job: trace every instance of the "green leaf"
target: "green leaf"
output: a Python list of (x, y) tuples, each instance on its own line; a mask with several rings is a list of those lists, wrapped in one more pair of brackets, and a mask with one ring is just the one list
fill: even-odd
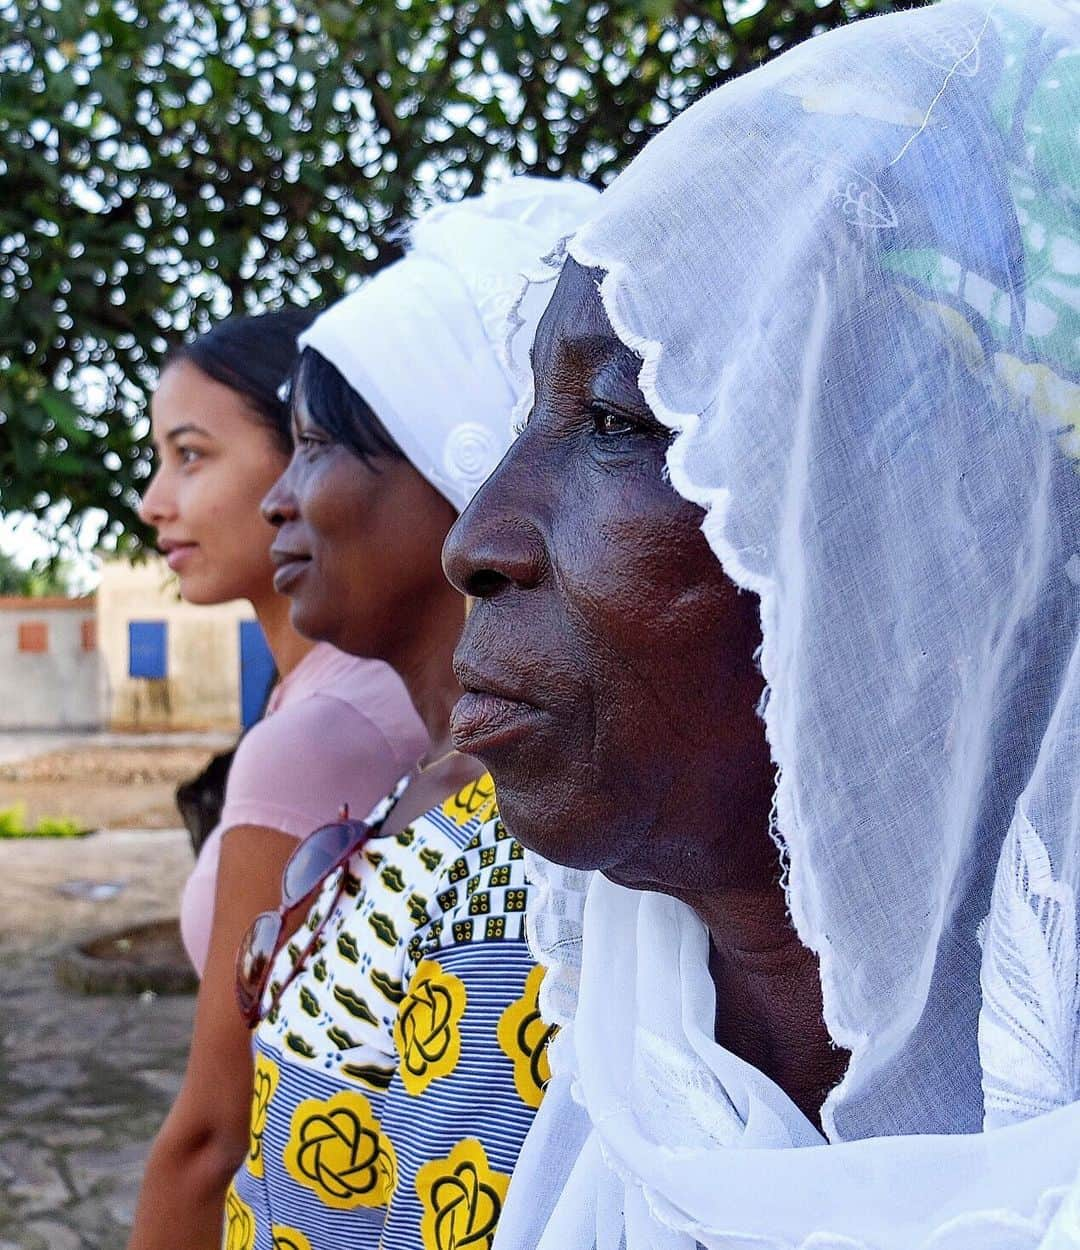
[[(0, 268), (19, 268), (14, 287), (0, 301), (0, 356), (7, 360), (0, 403), (0, 510), (31, 509), (47, 514), (51, 502), (70, 501), (74, 518), (101, 507), (126, 551), (149, 536), (134, 509), (140, 469), (149, 459), (145, 413), (165, 345), (207, 326), (231, 308), (336, 299), (350, 276), (375, 270), (401, 254), (388, 230), (428, 204), (482, 186), (489, 168), (522, 170), (527, 157), (558, 176), (608, 179), (645, 144), (653, 111), (673, 90), (676, 107), (804, 37), (816, 26), (839, 24), (864, 11), (887, 11), (893, 0), (770, 0), (730, 30), (720, 0), (678, 6), (671, 0), (551, 0), (549, 21), (498, 0), (297, 0), (294, 8), (267, 1), (265, 20), (232, 0), (204, 0), (194, 8), (158, 0), (101, 0), (96, 9), (77, 0), (19, 0), (0, 11), (0, 46), (20, 49), (4, 72), (0, 101), (0, 160), (6, 165), (5, 186), (19, 189), (0, 201), (0, 237), (8, 248)], [(619, 54), (629, 59), (613, 76), (603, 61)], [(490, 58), (498, 61), (500, 90), (491, 92)], [(194, 75), (201, 75), (212, 94), (191, 93)], [(67, 63), (54, 69), (53, 50), (63, 41)], [(246, 187), (262, 191), (261, 203), (245, 203)], [(79, 62), (90, 70), (88, 84), (71, 67)], [(42, 117), (52, 123), (48, 135), (31, 124)], [(265, 255), (255, 261), (255, 239), (265, 242)]]
[(92, 440), (92, 435), (80, 425), (80, 413), (70, 398), (48, 386), (40, 394), (39, 401), (48, 415), (55, 423), (58, 430), (73, 443), (82, 446), (88, 445)]

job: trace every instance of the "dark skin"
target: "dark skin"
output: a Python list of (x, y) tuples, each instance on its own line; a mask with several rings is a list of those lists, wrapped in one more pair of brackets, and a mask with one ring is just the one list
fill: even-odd
[(330, 436), (313, 420), (301, 390), (295, 397), (293, 423), (294, 451), (288, 466), (263, 500), (263, 516), (278, 530), (270, 553), (279, 567), (277, 588), (291, 598), (291, 624), (306, 637), (329, 642), (347, 653), (383, 660), (400, 674), (432, 742), (425, 761), (432, 765), (414, 779), (382, 829), (389, 837), (483, 772), (475, 760), (450, 752), (448, 715), (461, 691), (452, 670), (452, 656), (465, 613), (462, 599), (444, 578), (438, 553), (457, 512), (405, 459), (382, 455), (368, 464)]
[(702, 511), (679, 496), (664, 478), (669, 432), (655, 421), (637, 384), (640, 361), (615, 337), (598, 297), (598, 273), (567, 262), (532, 349), (537, 401), (525, 430), (453, 529), (444, 548), (444, 566), (453, 584), (477, 600), (456, 653), (455, 667), (467, 693), (453, 713), (454, 744), (481, 759), (495, 777), (503, 819), (519, 841), (559, 863), (596, 870), (626, 887), (664, 892), (688, 903), (711, 935), (710, 971), (717, 991), (716, 1041), (778, 1083), (806, 1115), (817, 1122), (822, 1101), (842, 1075), (848, 1056), (832, 1047), (823, 1021), (818, 962), (791, 927), (779, 879), (778, 853), (768, 831), (775, 773), (756, 708), (763, 686), (754, 656), (760, 641), (757, 601), (726, 578), (701, 531)]

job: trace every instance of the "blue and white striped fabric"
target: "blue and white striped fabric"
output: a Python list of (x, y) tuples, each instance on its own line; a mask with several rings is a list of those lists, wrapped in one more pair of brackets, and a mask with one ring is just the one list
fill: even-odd
[[(527, 894), (522, 853), (497, 816), (490, 779), (484, 778), (394, 837), (374, 841), (350, 863), (345, 893), (323, 930), (324, 940), (255, 1034), (256, 1067), (250, 1151), (227, 1196), (224, 1250), (446, 1250), (463, 1245), (488, 1250), (517, 1155), (547, 1081), (545, 1028), (536, 1009), (540, 973), (523, 937)], [(281, 982), (324, 912), (337, 882), (329, 881), (271, 979)]]

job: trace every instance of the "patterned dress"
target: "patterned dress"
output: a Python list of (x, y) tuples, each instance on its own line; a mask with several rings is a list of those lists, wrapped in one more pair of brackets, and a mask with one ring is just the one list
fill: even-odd
[[(548, 1033), (536, 1010), (541, 971), (531, 959), (523, 932), (527, 897), (522, 852), (498, 818), (490, 778), (483, 777), (394, 837), (374, 839), (349, 862), (344, 894), (324, 928), (322, 945), (254, 1034), (255, 1076), (249, 1154), (227, 1193), (224, 1250), (489, 1250), (513, 1166), (548, 1079), (545, 1051)], [(329, 878), (307, 919), (275, 966), (268, 998), (286, 976), (334, 894), (336, 877)], [(389, 802), (373, 818), (385, 818)]]

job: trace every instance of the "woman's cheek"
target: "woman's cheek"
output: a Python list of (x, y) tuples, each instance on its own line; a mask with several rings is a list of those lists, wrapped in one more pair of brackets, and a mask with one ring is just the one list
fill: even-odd
[[(350, 484), (348, 475), (323, 462), (307, 466), (298, 485), (298, 497), (301, 502), (301, 514), (311, 530), (335, 545), (349, 538), (350, 518), (359, 529), (361, 520), (350, 507)], [(330, 457), (324, 455), (324, 461)]]
[(597, 597), (607, 602), (609, 615), (636, 619), (648, 634), (655, 624), (669, 617), (672, 603), (680, 597), (686, 588), (686, 577), (692, 566), (684, 537), (664, 514), (644, 513), (614, 523), (609, 521), (601, 532)]

